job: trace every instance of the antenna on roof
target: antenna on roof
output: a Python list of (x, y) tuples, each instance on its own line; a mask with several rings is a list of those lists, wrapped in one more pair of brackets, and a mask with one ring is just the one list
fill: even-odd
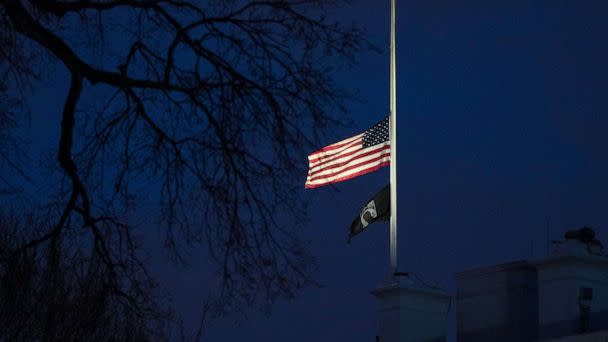
[(549, 221), (549, 217), (547, 217), (546, 220), (546, 251), (547, 255), (545, 256), (550, 256), (550, 245), (551, 247), (550, 235), (549, 231), (550, 227)]

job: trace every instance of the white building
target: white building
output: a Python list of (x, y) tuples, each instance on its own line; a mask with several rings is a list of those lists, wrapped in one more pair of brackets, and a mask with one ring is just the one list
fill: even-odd
[(445, 340), (445, 324), (451, 301), (451, 296), (444, 291), (425, 284), (411, 275), (403, 275), (396, 277), (395, 283), (377, 289), (371, 292), (378, 298), (379, 304), (380, 325), (377, 340), (381, 342), (412, 341), (439, 342)]
[[(555, 242), (552, 255), (544, 258), (512, 262), (494, 266), (475, 269), (457, 273), (456, 313), (458, 342), (502, 342), (526, 342), (530, 341), (555, 342), (608, 342), (608, 257), (604, 256), (602, 246), (591, 229), (584, 228), (580, 230), (566, 232), (565, 241)], [(380, 324), (379, 341), (384, 342), (408, 341), (415, 342), (445, 341), (445, 326), (450, 297), (447, 293), (415, 282), (410, 276), (400, 282), (388, 287), (378, 289), (373, 292), (379, 299)]]

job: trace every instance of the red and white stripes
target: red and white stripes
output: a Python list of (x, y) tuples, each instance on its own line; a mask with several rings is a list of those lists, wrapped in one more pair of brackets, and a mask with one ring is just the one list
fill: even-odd
[(364, 148), (363, 145), (363, 139), (365, 132), (325, 147), (315, 152), (308, 156), (309, 164), (308, 176), (305, 185), (306, 188), (313, 188), (346, 180), (374, 171), (390, 164), (390, 142), (388, 141)]

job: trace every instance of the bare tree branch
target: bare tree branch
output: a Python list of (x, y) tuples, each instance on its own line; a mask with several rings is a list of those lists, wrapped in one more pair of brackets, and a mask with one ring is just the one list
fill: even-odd
[(97, 268), (109, 297), (138, 317), (145, 317), (156, 299), (146, 289), (153, 281), (140, 254), (134, 226), (127, 218), (149, 216), (137, 200), (142, 197), (156, 199), (157, 220), (165, 233), (165, 245), (176, 260), (184, 260), (189, 247), (203, 245), (215, 264), (221, 287), (214, 310), (238, 310), (244, 307), (268, 308), (278, 297), (294, 297), (301, 288), (314, 284), (315, 259), (298, 233), (307, 218), (299, 190), (305, 166), (299, 160), (311, 150), (316, 139), (335, 123), (348, 96), (332, 82), (332, 71), (351, 60), (363, 41), (359, 30), (328, 21), (325, 10), (338, 2), (329, 0), (223, 1), (150, 0), (66, 1), (30, 0), (0, 0), (0, 27), (5, 29), (0, 38), (11, 42), (26, 41), (33, 47), (13, 43), (9, 52), (0, 55), (0, 65), (34, 85), (34, 74), (17, 72), (23, 65), (13, 62), (15, 56), (24, 55), (35, 46), (48, 59), (64, 66), (72, 80), (61, 115), (59, 144), (56, 151), (60, 178), (56, 197), (49, 196), (51, 223), (0, 253), (0, 265), (14, 262), (23, 256), (51, 245), (58, 261), (65, 237), (74, 237), (77, 245), (91, 250), (81, 263)]

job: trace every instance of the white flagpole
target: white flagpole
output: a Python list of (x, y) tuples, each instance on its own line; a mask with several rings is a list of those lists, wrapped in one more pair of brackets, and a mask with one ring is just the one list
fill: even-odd
[(397, 268), (397, 150), (396, 127), (396, 61), (395, 52), (396, 48), (395, 39), (395, 0), (391, 0), (391, 14), (390, 37), (390, 47), (391, 51), (390, 56), (390, 140), (391, 151), (390, 172), (390, 206), (391, 204), (390, 213), (390, 272), (389, 279), (393, 282)]

